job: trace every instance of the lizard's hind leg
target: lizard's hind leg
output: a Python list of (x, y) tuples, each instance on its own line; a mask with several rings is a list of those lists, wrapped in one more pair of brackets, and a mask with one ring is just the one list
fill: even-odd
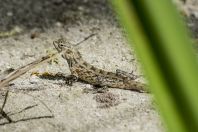
[[(108, 91), (108, 87), (105, 83), (105, 82), (104, 78), (103, 78), (99, 76), (97, 78), (98, 85), (94, 85), (94, 89), (92, 89), (96, 92), (94, 93), (104, 93)], [(103, 85), (102, 86), (102, 84), (103, 84)]]
[(104, 80), (102, 79), (103, 78), (98, 76), (97, 79), (97, 83), (95, 84), (93, 84), (93, 89), (85, 89), (84, 92), (87, 93), (94, 93), (92, 94), (100, 93), (104, 93), (108, 92), (108, 86), (106, 85), (102, 85), (100, 84), (104, 84)]

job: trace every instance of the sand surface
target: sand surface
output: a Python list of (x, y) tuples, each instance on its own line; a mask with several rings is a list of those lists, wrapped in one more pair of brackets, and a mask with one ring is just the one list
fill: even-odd
[[(6, 119), (0, 117), (0, 132), (21, 132), (25, 131), (36, 132), (44, 132), (75, 131), (82, 132), (93, 131), (104, 132), (114, 131), (154, 132), (159, 132), (164, 131), (164, 126), (155, 107), (155, 102), (152, 94), (133, 92), (125, 90), (115, 89), (111, 89), (106, 93), (100, 93), (94, 94), (86, 91), (92, 89), (92, 85), (86, 84), (79, 82), (75, 83), (71, 86), (64, 85), (64, 80), (51, 80), (43, 79), (31, 74), (38, 72), (46, 72), (55, 73), (60, 72), (66, 75), (70, 74), (68, 67), (67, 62), (58, 56), (57, 62), (47, 63), (33, 69), (24, 75), (12, 82), (7, 102), (4, 110), (14, 122), (9, 124)], [(118, 68), (138, 75), (142, 74), (140, 66), (133, 50), (131, 51), (124, 36), (124, 31), (119, 25), (112, 10), (107, 4), (106, 0), (38, 0), (3, 0), (0, 5), (0, 28), (2, 33), (9, 31), (19, 32), (18, 35), (5, 36), (0, 38), (0, 74), (10, 68), (17, 68), (27, 64), (47, 54), (52, 53), (54, 49), (52, 42), (62, 36), (66, 38), (74, 44), (82, 40), (87, 36), (93, 33), (97, 33), (97, 35), (91, 38), (77, 47), (86, 61), (100, 68), (110, 71), (114, 71)], [(5, 94), (5, 90), (0, 90), (0, 104), (2, 104)], [(145, 81), (142, 77), (136, 81)]]

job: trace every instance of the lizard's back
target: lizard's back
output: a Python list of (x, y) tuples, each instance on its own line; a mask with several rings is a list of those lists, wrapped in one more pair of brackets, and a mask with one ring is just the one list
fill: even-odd
[(104, 86), (108, 86), (108, 87), (124, 89), (133, 90), (144, 91), (145, 89), (145, 85), (142, 83), (136, 81), (130, 77), (122, 76), (121, 76), (117, 74), (112, 72), (108, 72), (104, 70), (97, 68), (90, 64), (86, 62), (81, 58), (79, 61), (79, 63), (72, 67), (70, 69), (72, 73), (73, 74), (77, 74), (80, 79), (81, 80), (93, 85)]

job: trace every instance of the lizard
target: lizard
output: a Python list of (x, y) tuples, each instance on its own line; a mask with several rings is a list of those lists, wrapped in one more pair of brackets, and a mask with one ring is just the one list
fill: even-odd
[(115, 88), (116, 88), (135, 91), (142, 92), (148, 92), (146, 84), (139, 82), (134, 79), (136, 79), (135, 75), (133, 75), (124, 71), (117, 69), (115, 73), (113, 72), (106, 71), (102, 69), (96, 67), (90, 64), (83, 59), (81, 54), (70, 42), (63, 38), (61, 38), (53, 42), (53, 44), (56, 49), (59, 53), (62, 52), (61, 56), (67, 61), (71, 73), (72, 74), (66, 77), (68, 84), (71, 84), (79, 80), (85, 82), (94, 86)]

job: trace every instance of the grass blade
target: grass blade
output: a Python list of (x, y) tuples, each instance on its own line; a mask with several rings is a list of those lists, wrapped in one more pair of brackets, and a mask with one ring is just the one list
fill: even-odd
[(192, 131), (198, 131), (198, 103), (195, 102), (198, 100), (198, 83), (197, 79), (198, 77), (197, 62), (193, 54), (191, 44), (182, 22), (179, 18), (179, 16), (176, 11), (170, 0), (159, 0), (155, 1), (143, 0), (111, 0), (112, 3), (120, 19), (122, 24), (125, 28), (128, 35), (129, 42), (132, 42), (133, 37), (133, 43), (145, 69), (145, 72), (149, 80), (151, 90), (155, 95), (158, 104), (162, 115), (168, 127), (168, 130), (173, 132), (177, 131), (181, 132)]

